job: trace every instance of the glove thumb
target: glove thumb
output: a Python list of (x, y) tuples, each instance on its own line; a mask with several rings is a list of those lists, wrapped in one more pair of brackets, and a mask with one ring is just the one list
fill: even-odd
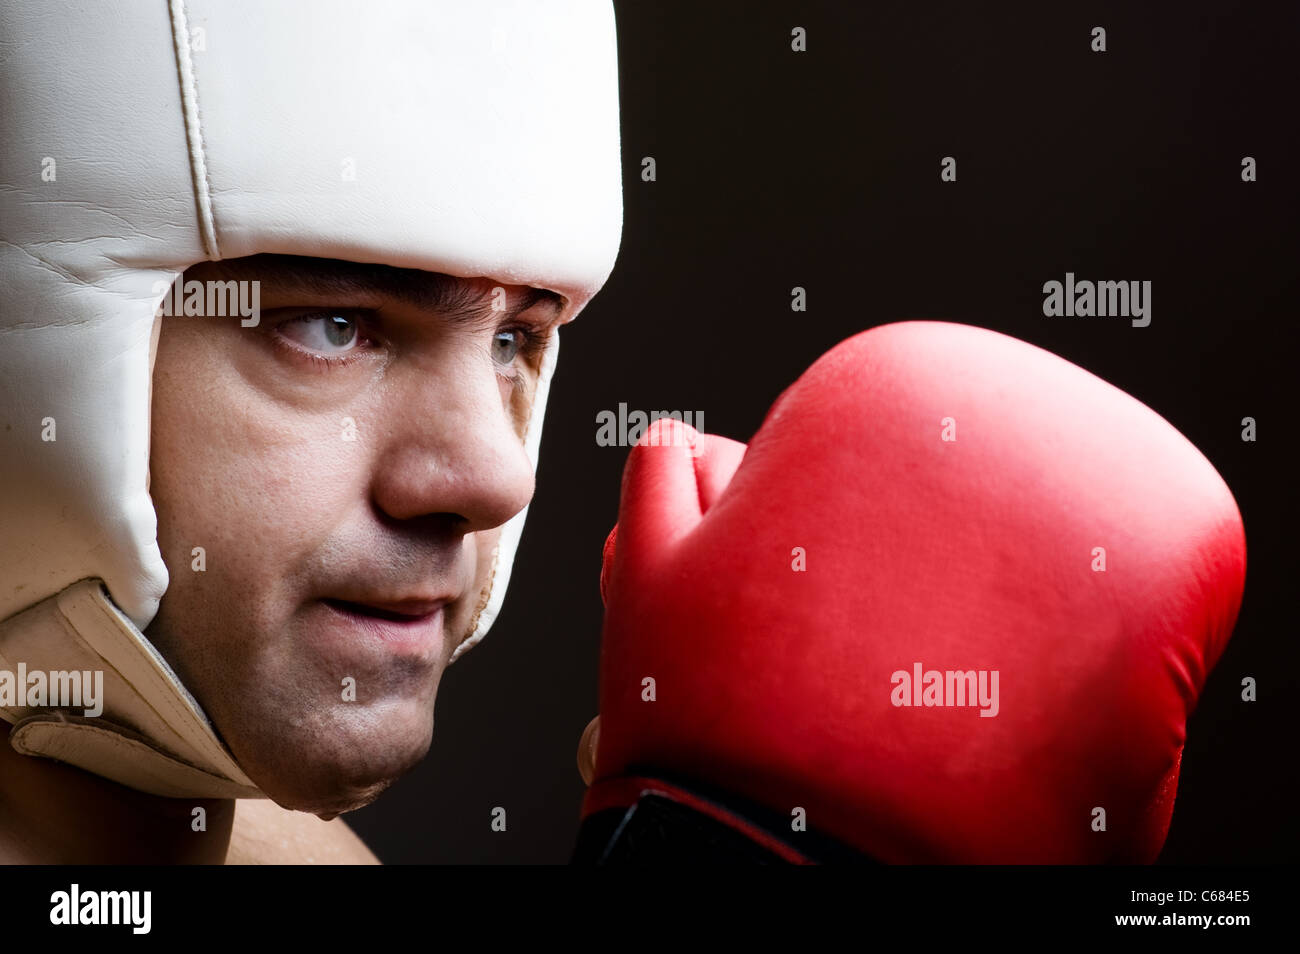
[(718, 435), (701, 434), (689, 425), (665, 417), (654, 421), (630, 453), (623, 475), (619, 519), (604, 544), (600, 581), (602, 601), (607, 604), (609, 587), (618, 563), (629, 558), (639, 566), (651, 564), (669, 552), (702, 521), (704, 515), (723, 494), (744, 457), (747, 445)]

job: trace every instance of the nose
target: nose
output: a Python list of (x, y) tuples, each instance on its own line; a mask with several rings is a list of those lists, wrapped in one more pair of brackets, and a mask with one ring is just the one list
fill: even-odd
[(489, 530), (505, 523), (527, 505), (534, 492), (534, 472), (509, 410), (504, 406), (495, 369), (478, 354), (467, 354), (454, 361), (445, 356), (438, 369), (412, 369), (388, 393), (388, 422), (372, 480), (372, 498), (376, 507), (394, 520), (410, 520), (435, 516), (443, 517), (458, 534)]

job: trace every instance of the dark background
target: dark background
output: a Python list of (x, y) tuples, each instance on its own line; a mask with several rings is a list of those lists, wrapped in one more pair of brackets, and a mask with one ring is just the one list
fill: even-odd
[[(1298, 286), (1296, 75), (1300, 21), (1295, 4), (1043, 4), (1038, 8), (958, 4), (618, 2), (625, 220), (620, 256), (606, 288), (566, 330), (544, 434), (537, 490), (502, 615), (487, 639), (448, 671), (440, 690), (430, 757), (370, 807), (347, 818), (385, 862), (567, 862), (573, 845), (583, 787), (574, 765), (578, 737), (596, 710), (601, 611), (598, 588), (601, 545), (616, 516), (624, 448), (595, 445), (597, 411), (628, 407), (703, 411), (706, 430), (747, 441), (778, 394), (824, 351), (857, 331), (904, 318), (936, 318), (992, 328), (1056, 352), (1128, 392), (1167, 418), (1207, 455), (1233, 490), (1247, 525), (1249, 571), (1239, 624), (1191, 719), (1165, 862), (1292, 861), (1296, 852), (1295, 632), (1286, 580), (1294, 576), (1292, 433), (1291, 371)], [(1140, 329), (1121, 319), (1044, 318), (1042, 284), (1069, 271), (1081, 279), (1152, 280), (1152, 324)], [(808, 289), (808, 312), (790, 312), (791, 287)], [(808, 53), (790, 52), (790, 29), (807, 28)], [(940, 158), (957, 158), (957, 183), (940, 182)], [(1259, 702), (1240, 701), (1242, 677), (1258, 679)], [(1241, 157), (1256, 157), (1259, 181), (1241, 182)], [(1258, 419), (1258, 442), (1240, 441), (1242, 417)], [(1107, 28), (1107, 52), (1090, 51), (1092, 27)], [(641, 157), (656, 158), (658, 181), (641, 182)], [(508, 831), (490, 830), (492, 807), (507, 808)]]

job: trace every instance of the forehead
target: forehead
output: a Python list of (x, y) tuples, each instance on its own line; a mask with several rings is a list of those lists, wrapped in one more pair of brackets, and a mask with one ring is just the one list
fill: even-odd
[[(377, 304), (385, 300), (396, 301), (414, 308), (437, 312), (453, 322), (471, 322), (487, 318), (513, 317), (535, 306), (553, 317), (563, 312), (565, 298), (550, 290), (502, 283), (485, 277), (466, 278), (440, 273), (386, 265), (299, 256), (263, 254), (244, 258), (200, 263), (186, 272), (186, 279), (196, 277), (194, 273), (259, 282), (264, 304), (270, 298), (285, 304), (295, 299), (306, 302), (345, 301), (357, 304)], [(494, 308), (497, 287), (505, 290), (506, 312)]]

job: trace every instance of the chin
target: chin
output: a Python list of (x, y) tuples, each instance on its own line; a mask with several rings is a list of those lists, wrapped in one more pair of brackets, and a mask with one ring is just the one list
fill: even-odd
[(310, 813), (326, 820), (368, 805), (426, 756), (432, 741), (432, 715), (427, 713), (398, 715), (390, 711), (351, 712), (333, 724), (312, 724), (307, 739), (291, 731), (261, 737), (251, 751), (241, 754), (237, 743), (231, 746), (244, 770), (258, 787), (283, 808)]

